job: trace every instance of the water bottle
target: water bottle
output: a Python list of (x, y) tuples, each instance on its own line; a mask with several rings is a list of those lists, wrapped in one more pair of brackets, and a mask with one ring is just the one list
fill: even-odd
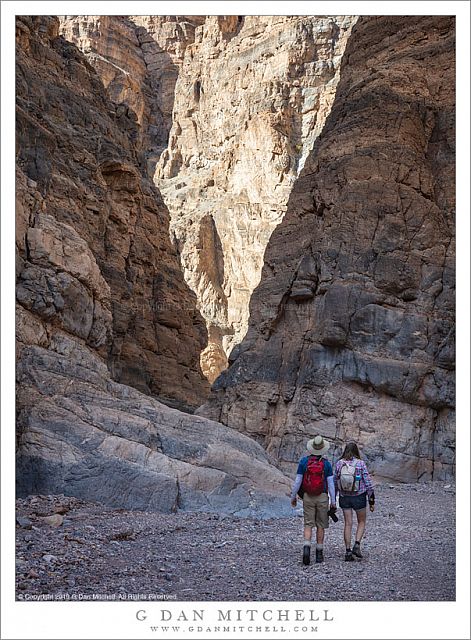
[(357, 464), (355, 471), (355, 479), (354, 490), (357, 491), (359, 490), (361, 477), (361, 470)]

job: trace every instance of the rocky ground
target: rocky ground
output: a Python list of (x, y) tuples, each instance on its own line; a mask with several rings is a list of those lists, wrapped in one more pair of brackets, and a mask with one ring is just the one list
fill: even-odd
[(382, 485), (377, 487), (377, 506), (374, 514), (369, 514), (363, 547), (364, 559), (346, 564), (343, 558), (342, 517), (327, 532), (324, 564), (303, 566), (301, 561), (302, 539), (302, 517), (300, 509), (293, 511), (293, 518), (251, 519), (200, 513), (177, 513), (172, 515), (111, 509), (63, 496), (33, 496), (17, 502), (16, 551), (17, 599), (119, 599), (275, 601), (292, 600), (308, 601), (401, 600), (432, 601), (455, 600), (455, 486), (442, 483), (411, 485)]

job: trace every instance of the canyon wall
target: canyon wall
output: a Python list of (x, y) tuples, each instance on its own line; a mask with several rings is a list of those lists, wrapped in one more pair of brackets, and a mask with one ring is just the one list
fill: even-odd
[[(23, 308), (79, 336), (106, 359), (114, 378), (148, 393), (194, 407), (206, 396), (208, 385), (200, 370), (199, 355), (207, 340), (204, 323), (196, 308), (196, 299), (182, 278), (179, 261), (168, 235), (169, 214), (158, 191), (149, 179), (138, 155), (139, 128), (133, 114), (108, 100), (100, 79), (75, 46), (58, 37), (55, 31), (46, 45), (38, 38), (30, 39), (27, 23), (20, 21), (17, 67), (17, 160), (20, 172), (24, 174), (24, 200), (31, 199), (31, 206), (25, 204), (18, 218), (19, 277), (18, 300)], [(75, 317), (69, 318), (60, 305), (75, 307)], [(80, 263), (81, 255), (88, 256), (86, 270)], [(80, 283), (65, 278), (64, 272), (70, 273)], [(50, 28), (55, 29), (59, 21), (50, 19)], [(61, 274), (62, 282), (49, 269)]]
[(98, 73), (112, 101), (128, 108), (139, 124), (139, 148), (144, 157), (149, 175), (153, 175), (156, 163), (162, 152), (167, 146), (169, 133), (172, 123), (172, 114), (176, 82), (186, 46), (194, 40), (195, 28), (204, 22), (203, 16), (111, 16), (81, 15), (77, 16), (60, 16), (60, 32), (65, 38), (78, 46)]
[[(357, 438), (374, 473), (399, 480), (446, 479), (454, 472), (454, 284), (454, 26), (452, 17), (381, 17), (185, 16), (36, 16), (17, 19), (17, 226), (17, 477), (19, 494), (60, 492), (117, 506), (165, 510), (199, 509), (272, 515), (286, 512), (289, 483), (282, 472), (292, 472), (308, 438), (319, 432), (335, 442), (334, 457), (348, 438)], [(231, 366), (216, 379), (210, 399), (193, 417), (160, 403), (189, 411), (206, 401), (211, 382), (228, 362)]]
[(373, 471), (379, 476), (408, 481), (419, 479), (447, 479), (454, 471), (455, 432), (454, 391), (455, 183), (454, 18), (445, 16), (403, 17), (361, 17), (354, 26), (344, 54), (335, 100), (325, 126), (291, 192), (285, 217), (271, 237), (265, 255), (261, 281), (250, 301), (250, 326), (246, 337), (231, 355), (231, 366), (216, 379), (210, 401), (198, 411), (257, 438), (285, 469), (292, 471), (308, 437), (319, 432), (336, 443), (332, 456), (340, 454), (342, 444), (351, 437), (358, 441)]
[(260, 279), (264, 251), (273, 230), (282, 220), (294, 180), (323, 125), (335, 94), (341, 57), (354, 20), (350, 17), (334, 16), (208, 16), (204, 24), (196, 29), (194, 43), (187, 46), (176, 85), (173, 121), (168, 147), (160, 157), (155, 178), (171, 214), (171, 233), (180, 255), (186, 281), (197, 295), (199, 308), (206, 321), (209, 337), (208, 348), (202, 353), (201, 366), (211, 383), (227, 365), (227, 356), (246, 334), (250, 295)]
[[(270, 513), (286, 507), (287, 479), (271, 465), (262, 447), (227, 427), (171, 409), (141, 391), (178, 406), (196, 407), (206, 395), (208, 384), (199, 367), (199, 353), (206, 343), (205, 325), (196, 308), (196, 298), (184, 281), (177, 256), (169, 240), (169, 214), (139, 157), (139, 135), (134, 114), (111, 102), (98, 75), (75, 45), (60, 37), (57, 17), (18, 17), (16, 58), (17, 130), (16, 246), (17, 250), (17, 493), (63, 493), (120, 507), (165, 510), (202, 508), (245, 513), (258, 508)], [(270, 479), (267, 489), (261, 486), (261, 467)]]
[(158, 161), (154, 177), (171, 214), (171, 236), (181, 260), (186, 281), (197, 296), (198, 306), (208, 328), (208, 345), (201, 357), (201, 367), (211, 383), (227, 365), (227, 355), (246, 333), (250, 295), (259, 281), (265, 247), (275, 226), (282, 220), (293, 182), (324, 123), (335, 94), (342, 54), (355, 18), (339, 16), (62, 16), (61, 33), (79, 46), (100, 75), (113, 100), (131, 106), (141, 126), (141, 144), (150, 174)]

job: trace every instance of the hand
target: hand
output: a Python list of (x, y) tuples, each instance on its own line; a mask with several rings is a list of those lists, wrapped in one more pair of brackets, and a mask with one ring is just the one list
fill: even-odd
[(293, 508), (296, 507), (297, 503), (297, 499), (295, 496), (292, 500), (291, 498), (291, 505)]
[(330, 509), (334, 512), (338, 511), (337, 510), (337, 508), (336, 504), (332, 504), (331, 502), (330, 507)]

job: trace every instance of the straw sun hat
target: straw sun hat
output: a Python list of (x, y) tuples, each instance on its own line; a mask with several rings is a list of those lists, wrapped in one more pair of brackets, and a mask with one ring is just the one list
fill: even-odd
[(307, 450), (310, 454), (315, 455), (322, 455), (326, 453), (330, 447), (330, 443), (325, 440), (322, 436), (316, 435), (313, 439), (309, 440), (307, 444)]

